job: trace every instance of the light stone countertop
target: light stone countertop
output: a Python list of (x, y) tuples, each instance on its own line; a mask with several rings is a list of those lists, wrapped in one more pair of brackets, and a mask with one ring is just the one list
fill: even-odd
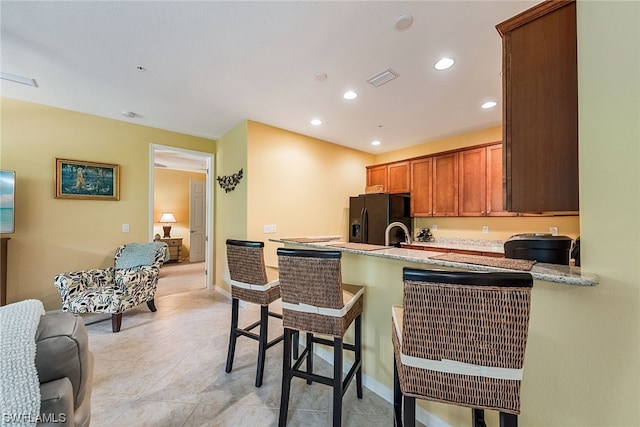
[(492, 252), (502, 254), (504, 254), (504, 242), (497, 240), (462, 239), (454, 238), (435, 238), (436, 240), (428, 242), (412, 241), (410, 245), (417, 246), (431, 247), (438, 248), (460, 250), (465, 250), (481, 252)]
[[(442, 255), (441, 252), (422, 250), (398, 248), (388, 248), (377, 250), (367, 251), (345, 248), (329, 247), (333, 244), (347, 243), (343, 240), (333, 240), (324, 242), (300, 243), (292, 240), (272, 238), (268, 241), (287, 244), (299, 245), (311, 248), (336, 250), (368, 256), (385, 258), (430, 265), (475, 271), (510, 271), (514, 272), (519, 270), (513, 270), (479, 265), (439, 260), (430, 257)], [(597, 275), (581, 271), (580, 267), (542, 263), (536, 263), (529, 272), (537, 280), (580, 286), (594, 286), (598, 284), (599, 280)], [(443, 247), (437, 242), (428, 242), (437, 247)], [(470, 249), (469, 245), (459, 249)]]

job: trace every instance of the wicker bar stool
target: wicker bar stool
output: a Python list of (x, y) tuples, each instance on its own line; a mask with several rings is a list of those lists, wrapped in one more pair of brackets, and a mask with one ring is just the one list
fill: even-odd
[[(318, 382), (333, 387), (333, 427), (341, 426), (343, 395), (355, 375), (356, 379), (357, 397), (362, 398), (361, 338), (362, 334), (361, 317), (363, 309), (363, 300), (364, 288), (360, 286), (344, 284), (341, 279), (341, 251), (301, 250), (281, 248), (277, 250), (282, 298), (284, 338), (283, 370), (279, 426), (286, 426), (288, 411), (291, 381), (293, 377), (305, 378), (308, 384)], [(321, 376), (313, 373), (313, 344), (320, 344), (333, 347), (333, 377)], [(297, 331), (306, 331), (306, 345), (297, 362), (292, 366), (291, 356), (292, 336)], [(343, 350), (354, 351), (354, 362), (343, 379)], [(354, 344), (343, 343), (343, 338), (351, 323), (355, 323), (355, 333)], [(314, 334), (333, 336), (332, 340), (315, 336)], [(300, 367), (305, 360), (307, 365), (304, 370)]]
[(396, 426), (402, 426), (402, 413), (404, 409), (404, 426), (415, 426), (415, 398), (454, 404), (472, 408), (473, 427), (485, 427), (484, 409), (500, 411), (500, 426), (517, 427), (517, 416), (520, 412), (520, 385), (529, 324), (530, 296), (533, 280), (529, 273), (440, 271), (414, 269), (405, 267), (403, 271), (404, 291), (403, 306), (392, 307), (392, 338), (394, 350), (394, 414)]
[[(230, 239), (226, 241), (227, 259), (231, 279), (232, 307), (232, 314), (229, 345), (225, 372), (230, 373), (232, 369), (237, 337), (244, 336), (259, 341), (258, 359), (255, 386), (260, 388), (263, 378), (266, 350), (284, 339), (282, 335), (268, 342), (268, 324), (269, 316), (282, 319), (282, 315), (269, 311), (269, 304), (280, 298), (280, 286), (278, 280), (268, 281), (263, 253), (264, 243), (260, 242)], [(245, 328), (238, 327), (239, 304), (240, 300), (261, 305), (260, 319)], [(257, 334), (250, 331), (259, 326), (261, 331)]]

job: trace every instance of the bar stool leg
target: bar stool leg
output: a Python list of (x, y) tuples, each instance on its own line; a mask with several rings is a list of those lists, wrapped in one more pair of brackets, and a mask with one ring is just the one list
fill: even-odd
[(255, 386), (259, 387), (262, 385), (267, 346), (268, 342), (268, 330), (269, 316), (268, 312), (269, 306), (267, 305), (261, 305), (260, 323), (259, 344), (258, 362), (257, 367)]
[(415, 427), (415, 399), (416, 398), (404, 395), (404, 427)]
[(518, 419), (517, 415), (500, 412), (499, 416), (500, 426), (501, 427), (517, 427), (518, 423)]
[(399, 378), (396, 360), (394, 354), (394, 395), (393, 399), (394, 413), (394, 419), (395, 427), (403, 427), (402, 418), (402, 392), (400, 386)]
[(361, 343), (362, 328), (361, 317), (360, 315), (355, 318), (355, 362), (360, 364), (356, 372), (356, 381), (357, 397), (361, 400), (363, 395), (362, 386), (362, 374), (361, 353), (362, 341)]
[(473, 415), (472, 419), (472, 423), (473, 427), (487, 427), (484, 416), (484, 411), (485, 410), (473, 408), (472, 411)]
[(293, 334), (293, 357), (296, 361), (297, 360), (299, 356), (299, 331), (295, 330)]
[(292, 330), (288, 328), (284, 328), (283, 351), (283, 371), (281, 393), (281, 398), (279, 416), (279, 427), (285, 427), (287, 421), (291, 380), (292, 376), (290, 372), (292, 364), (291, 361), (291, 356)]
[[(307, 351), (306, 358), (306, 370), (308, 374), (313, 374), (313, 334), (308, 332), (306, 334), (306, 347)], [(308, 385), (312, 384), (312, 380), (307, 379), (307, 383)]]
[(236, 298), (232, 298), (232, 314), (230, 332), (230, 336), (228, 352), (226, 366), (225, 370), (227, 373), (231, 372), (232, 368), (235, 350), (237, 337), (238, 318), (239, 304), (239, 300)]
[(343, 342), (342, 338), (334, 337), (334, 350), (333, 397), (333, 427), (341, 427), (342, 406), (343, 388), (343, 377), (342, 373), (343, 369)]

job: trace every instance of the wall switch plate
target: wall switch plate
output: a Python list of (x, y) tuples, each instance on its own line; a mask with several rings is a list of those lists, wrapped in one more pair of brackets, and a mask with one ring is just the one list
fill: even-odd
[(485, 225), (483, 226), (482, 227), (482, 233), (486, 233), (485, 234), (489, 232), (489, 227)]
[(275, 224), (265, 224), (263, 227), (263, 231), (265, 234), (270, 233), (276, 233), (277, 228)]
[(129, 224), (122, 224), (122, 232), (124, 233), (128, 233), (130, 231), (129, 226)]
[(431, 231), (437, 231), (438, 227), (437, 224), (432, 224), (431, 229)]
[(558, 227), (556, 226), (551, 226), (549, 229), (550, 233), (554, 236), (557, 236), (558, 234)]

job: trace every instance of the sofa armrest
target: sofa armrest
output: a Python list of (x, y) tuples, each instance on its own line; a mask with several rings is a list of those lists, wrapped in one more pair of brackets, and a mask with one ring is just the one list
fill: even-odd
[(39, 379), (41, 384), (67, 377), (72, 385), (72, 398), (74, 402), (74, 410), (78, 408), (85, 400), (90, 398), (92, 375), (92, 360), (88, 345), (88, 335), (82, 318), (76, 315), (65, 312), (46, 314), (41, 317), (36, 334), (36, 357), (35, 361)]
[(73, 388), (70, 379), (66, 377), (40, 384), (41, 401), (39, 426), (74, 426), (74, 399)]

